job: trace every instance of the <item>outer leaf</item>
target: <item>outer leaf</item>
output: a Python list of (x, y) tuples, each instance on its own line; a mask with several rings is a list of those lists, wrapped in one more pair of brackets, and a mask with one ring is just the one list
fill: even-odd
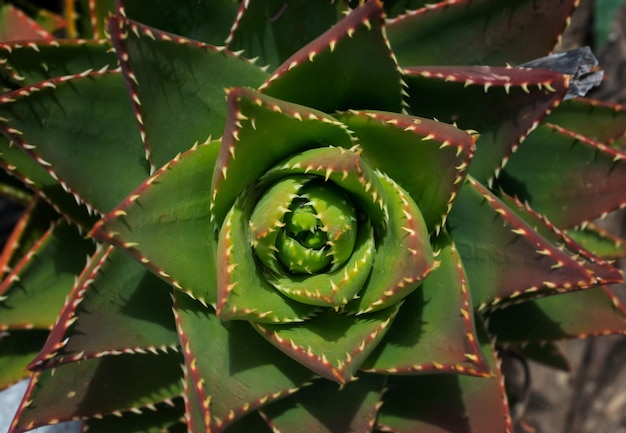
[(548, 242), (517, 216), (486, 189), (470, 179), (461, 190), (450, 215), (448, 226), (452, 237), (460, 253), (468, 278), (472, 294), (472, 303), (480, 309), (489, 304), (495, 304), (508, 297), (513, 298), (525, 293), (532, 296), (554, 293), (557, 288), (587, 287), (597, 282), (595, 278), (570, 256)]
[(416, 10), (425, 6), (429, 2), (426, 0), (386, 0), (383, 5), (386, 13), (389, 18), (392, 18), (403, 14), (410, 10)]
[(400, 71), (390, 50), (384, 31), (384, 24), (382, 7), (379, 0), (369, 0), (323, 34), (297, 52), (280, 66), (259, 89), (268, 95), (328, 112), (350, 109), (376, 109), (394, 112), (401, 111), (402, 94)]
[(546, 124), (541, 126), (530, 135), (511, 159), (503, 171), (498, 183), (506, 193), (528, 203), (535, 210), (545, 215), (558, 227), (569, 228), (602, 216), (626, 203), (623, 186), (626, 181), (626, 172), (625, 155), (596, 142), (551, 124)]
[(17, 2), (13, 2), (21, 7), (23, 11), (33, 18), (38, 25), (44, 30), (52, 34), (53, 33), (64, 29), (67, 24), (62, 16), (50, 11), (54, 8), (47, 9), (32, 1), (24, 2), (18, 1)]
[(343, 384), (351, 380), (363, 362), (385, 335), (398, 310), (398, 305), (382, 310), (358, 316), (351, 316), (327, 310), (304, 322), (292, 325), (282, 325), (254, 324), (264, 337), (279, 349), (320, 375), (329, 379)]
[(406, 298), (388, 333), (366, 361), (362, 368), (377, 373), (404, 374), (434, 372), (452, 372), (478, 375), (489, 373), (477, 343), (467, 282), (458, 253), (448, 236), (442, 234), (436, 244), (439, 249), (437, 256), (441, 263), (413, 294)]
[[(537, 213), (526, 204), (522, 205), (519, 201), (502, 194), (500, 198), (507, 206), (529, 225), (542, 237), (548, 242), (555, 246), (575, 260), (582, 266), (601, 284), (621, 283), (623, 279), (621, 271), (615, 267), (613, 263), (596, 255), (592, 252), (579, 244), (566, 233), (558, 228), (544, 216)], [(586, 234), (591, 237), (591, 232)], [(604, 241), (608, 244), (608, 238)], [(573, 232), (572, 229), (567, 232)]]
[(0, 259), (0, 281), (4, 279), (9, 272), (13, 269), (50, 227), (53, 221), (58, 218), (54, 211), (38, 198), (34, 196), (30, 201), (25, 208), (22, 215), (13, 228), (13, 230), (5, 243)]
[(263, 419), (257, 411), (237, 421), (232, 425), (225, 430), (226, 433), (247, 433), (251, 432), (260, 433), (275, 433), (267, 424)]
[(624, 135), (626, 128), (626, 107), (616, 104), (607, 103), (591, 99), (577, 98), (565, 101), (546, 118), (546, 122), (552, 123), (578, 134), (585, 136), (590, 139), (599, 142), (607, 144)]
[[(71, 81), (53, 79), (0, 98), (0, 117), (5, 118), (0, 125), (0, 131), (10, 137), (35, 158), (61, 185), (70, 190), (89, 207), (104, 212), (112, 208), (127, 195), (131, 188), (147, 177), (147, 169), (138, 134), (131, 133), (135, 130), (132, 112), (128, 102), (121, 75), (117, 73), (102, 73), (98, 72), (73, 77)], [(110, 176), (111, 167), (115, 167), (117, 176)], [(90, 121), (95, 118), (99, 120), (97, 125)], [(83, 125), (94, 125), (90, 129)], [(100, 179), (108, 179), (104, 184)]]
[(59, 182), (53, 178), (49, 172), (28, 154), (4, 136), (0, 136), (0, 166), (13, 176), (34, 190), (34, 194), (42, 198), (57, 212), (83, 228), (91, 227), (94, 219), (88, 212), (86, 208), (80, 205), (71, 194), (67, 192)]
[(230, 29), (230, 25), (234, 20), (240, 4), (237, 0), (180, 0), (176, 2), (161, 0), (153, 1), (150, 7), (145, 7), (145, 3), (141, 0), (122, 0), (122, 4), (125, 15), (129, 18), (159, 29), (191, 39), (217, 45), (223, 45)]
[[(184, 364), (183, 368), (184, 374), (184, 390), (185, 414), (188, 433), (196, 433), (206, 432), (211, 429), (210, 398), (206, 393), (204, 383), (198, 381), (197, 374), (192, 373), (188, 367)], [(183, 343), (186, 347), (186, 338), (182, 338)], [(184, 353), (189, 353), (190, 348), (186, 348)]]
[(262, 65), (268, 65), (273, 70), (306, 44), (310, 42), (337, 22), (339, 18), (339, 9), (343, 6), (338, 2), (329, 1), (313, 2), (306, 0), (253, 0), (242, 3), (237, 19), (226, 41), (227, 47), (234, 51), (243, 50), (248, 58), (259, 57)]
[(87, 431), (90, 433), (108, 433), (112, 432), (121, 433), (161, 433), (165, 431), (169, 432), (171, 428), (177, 426), (184, 417), (184, 409), (181, 399), (175, 399), (172, 405), (164, 404), (155, 405), (153, 409), (144, 409), (142, 413), (137, 413), (131, 412), (123, 413), (121, 417), (113, 415), (106, 416), (101, 419), (94, 418), (85, 421)]
[(96, 224), (92, 231), (92, 235), (124, 249), (143, 264), (175, 287), (189, 293), (206, 303), (216, 303), (215, 285), (216, 281), (215, 258), (216, 239), (213, 226), (210, 221), (208, 187), (217, 155), (218, 143), (212, 142), (192, 149), (160, 169), (132, 193), (115, 209)]
[(214, 312), (177, 291), (175, 297), (175, 306), (178, 328), (185, 355), (186, 363), (194, 383), (210, 401), (209, 415), (211, 424), (215, 431), (221, 431), (235, 420), (277, 398), (281, 398), (294, 392), (314, 376), (311, 372), (269, 345), (246, 322), (238, 321), (223, 323), (216, 317)]
[(547, 55), (553, 49), (565, 27), (577, 1), (573, 0), (546, 0), (539, 2), (528, 0), (453, 0), (440, 2), (396, 18), (388, 23), (387, 32), (395, 53), (401, 65), (405, 66), (422, 65), (445, 65), (453, 63), (457, 65), (467, 65), (486, 64), (503, 66), (507, 63), (517, 64)]
[(0, 60), (1, 66), (15, 82), (22, 86), (29, 86), (48, 79), (82, 73), (88, 70), (99, 70), (103, 68), (115, 68), (117, 64), (117, 57), (111, 51), (111, 43), (106, 40), (68, 40), (60, 42), (56, 39), (37, 42), (23, 43), (10, 43), (0, 44)]
[(39, 355), (31, 362), (31, 367), (46, 368), (60, 364), (109, 354), (157, 352), (157, 349), (166, 352), (169, 348), (177, 348), (178, 340), (171, 312), (170, 286), (163, 282), (121, 251), (110, 247), (102, 254), (96, 254), (87, 266), (91, 271), (81, 275), (68, 300), (49, 339)]
[[(498, 341), (507, 342), (540, 342), (568, 338), (581, 338), (595, 335), (626, 334), (626, 309), (615, 295), (605, 286), (564, 295), (544, 298), (511, 306), (493, 312), (489, 317), (489, 328), (497, 337)], [(519, 326), (526, 321), (529, 326)]]
[(9, 329), (48, 329), (52, 327), (68, 292), (72, 287), (74, 278), (83, 267), (85, 256), (93, 253), (94, 243), (80, 235), (76, 228), (62, 222), (51, 226), (33, 246), (26, 255), (16, 266), (0, 286), (0, 330)]
[(381, 170), (408, 192), (418, 206), (431, 233), (444, 223), (454, 196), (462, 183), (468, 164), (473, 154), (474, 141), (469, 135), (449, 125), (426, 119), (380, 112), (361, 112), (349, 111), (338, 116), (357, 136), (364, 160), (373, 168)]
[[(32, 197), (30, 193), (24, 184), (9, 174), (8, 171), (4, 170), (0, 172), (0, 196), (18, 205), (26, 206), (31, 201)], [(1, 135), (0, 139), (0, 143), (9, 142), (7, 138)], [(0, 166), (4, 167), (5, 163), (0, 156)], [(0, 147), (4, 147), (1, 144)]]
[(0, 389), (4, 389), (32, 375), (25, 367), (39, 351), (46, 340), (48, 333), (47, 331), (12, 331), (0, 333)]
[(436, 119), (443, 122), (454, 123), (460, 128), (477, 131), (479, 135), (476, 144), (476, 152), (470, 167), (470, 174), (479, 181), (485, 183), (497, 172), (527, 135), (564, 96), (568, 87), (568, 77), (553, 71), (498, 67), (432, 67), (407, 68), (405, 80), (408, 86), (408, 109), (411, 114)]
[(622, 239), (614, 235), (603, 228), (596, 224), (591, 223), (582, 228), (572, 229), (567, 231), (568, 236), (588, 250), (604, 259), (614, 259), (626, 255), (626, 242)]
[(503, 387), (503, 380), (494, 351), (485, 332), (480, 326), (479, 336), (482, 351), (486, 356), (494, 376), (487, 378), (480, 378), (458, 375), (431, 375), (403, 377), (399, 376), (390, 376), (388, 383), (388, 390), (385, 395), (385, 403), (381, 409), (378, 422), (381, 430), (387, 429), (399, 433), (443, 433), (447, 432), (464, 433), (511, 433), (513, 428)]
[[(197, 142), (204, 142), (209, 136), (218, 137), (223, 133), (226, 114), (223, 100), (225, 88), (236, 86), (258, 87), (268, 75), (248, 61), (220, 48), (192, 41), (145, 26), (136, 22), (119, 18), (110, 21), (109, 27), (122, 67), (131, 96), (137, 120), (148, 158), (155, 167), (160, 167), (180, 152), (186, 151)], [(186, 127), (180, 128), (182, 121)]]
[(54, 375), (48, 370), (34, 374), (19, 409), (10, 431), (14, 433), (20, 433), (41, 425), (54, 423), (121, 412), (169, 401), (181, 394), (180, 368), (181, 356), (177, 353), (170, 354), (128, 355), (110, 356), (67, 364), (54, 369)]
[(341, 386), (335, 383), (323, 380), (317, 380), (310, 386), (303, 389), (293, 396), (288, 397), (261, 410), (263, 416), (276, 432), (291, 432), (342, 433), (346, 432), (359, 433), (369, 433), (374, 426), (378, 410), (382, 404), (381, 398), (386, 379), (384, 375), (360, 375), (356, 380)]
[(35, 39), (49, 39), (53, 37), (40, 26), (36, 22), (14, 6), (10, 4), (4, 4), (0, 6), (0, 41), (30, 40)]

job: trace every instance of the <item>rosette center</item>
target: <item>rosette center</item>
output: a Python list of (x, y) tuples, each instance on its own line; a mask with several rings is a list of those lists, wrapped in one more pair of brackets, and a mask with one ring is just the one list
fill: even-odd
[[(357, 224), (356, 209), (350, 198), (337, 186), (309, 176), (297, 176), (279, 180), (267, 189), (252, 213), (249, 225), (254, 229), (250, 231), (252, 245), (258, 258), (271, 270), (278, 273), (296, 275), (333, 271), (345, 263), (354, 250), (358, 229)], [(278, 211), (281, 215), (272, 223), (267, 218), (268, 212), (272, 213)]]

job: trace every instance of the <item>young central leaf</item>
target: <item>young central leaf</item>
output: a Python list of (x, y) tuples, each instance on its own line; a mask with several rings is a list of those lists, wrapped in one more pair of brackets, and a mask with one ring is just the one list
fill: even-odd
[[(280, 178), (264, 189), (260, 183), (258, 190), (263, 190), (249, 218), (248, 239), (260, 266), (260, 270), (276, 289), (285, 295), (300, 302), (324, 306), (344, 305), (359, 291), (367, 277), (373, 256), (374, 245), (371, 227), (365, 220), (357, 221), (358, 209), (349, 194), (335, 182), (319, 175), (298, 173)], [(357, 273), (363, 276), (354, 277)]]
[(343, 264), (351, 254), (356, 238), (356, 214), (354, 208), (343, 194), (325, 185), (316, 185), (309, 188), (291, 204), (290, 211), (285, 217), (285, 228), (279, 236), (278, 250), (281, 262), (290, 272), (300, 274), (304, 273), (311, 274), (327, 268), (331, 263), (334, 269)]
[(298, 274), (310, 274), (321, 271), (330, 263), (331, 259), (327, 252), (326, 246), (328, 239), (324, 232), (320, 230), (319, 221), (316, 217), (316, 210), (310, 205), (306, 203), (306, 198), (302, 198), (293, 202), (291, 212), (286, 215), (285, 228), (278, 236), (278, 247), (280, 261), (290, 272)]

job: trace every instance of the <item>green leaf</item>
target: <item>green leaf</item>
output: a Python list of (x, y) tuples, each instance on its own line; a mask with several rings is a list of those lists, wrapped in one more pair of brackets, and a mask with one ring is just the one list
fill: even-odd
[[(505, 194), (501, 194), (500, 198), (507, 207), (534, 229), (545, 240), (555, 246), (575, 260), (591, 274), (599, 284), (621, 283), (623, 280), (622, 272), (610, 261), (597, 255), (576, 242), (577, 241), (569, 236), (569, 232), (577, 232), (591, 236), (591, 229), (570, 230), (566, 232), (558, 228), (544, 216), (536, 212), (526, 204), (522, 204), (519, 200), (511, 198)], [(616, 240), (610, 241), (607, 236), (605, 243), (615, 244)], [(597, 231), (596, 239), (598, 243), (600, 235)]]
[(180, 368), (181, 356), (177, 353), (160, 354), (107, 356), (63, 365), (51, 370), (35, 373), (31, 380), (11, 431), (20, 433), (42, 425), (109, 414), (118, 414), (135, 409), (142, 409), (158, 403), (169, 402), (182, 394), (181, 372)]
[(543, 124), (530, 134), (519, 149), (510, 159), (498, 180), (498, 185), (509, 195), (529, 204), (531, 208), (549, 218), (552, 223), (561, 228), (571, 228), (601, 216), (606, 213), (616, 209), (626, 202), (623, 185), (626, 180), (626, 169), (625, 156), (599, 143), (595, 142), (551, 124)]
[[(95, 72), (75, 77), (71, 81), (54, 80), (41, 83), (24, 93), (13, 93), (0, 98), (0, 117), (4, 118), (0, 124), (0, 130), (15, 141), (32, 156), (54, 177), (88, 207), (103, 213), (110, 210), (130, 192), (132, 188), (146, 178), (148, 171), (144, 153), (121, 74), (113, 72)], [(114, 166), (117, 175), (112, 176), (111, 171)]]
[(279, 323), (299, 322), (312, 315), (319, 308), (314, 305), (301, 303), (286, 296), (279, 292), (260, 271), (251, 248), (247, 234), (250, 209), (245, 209), (242, 204), (243, 200), (238, 200), (227, 216), (220, 234), (220, 238), (217, 247), (217, 267), (218, 271), (217, 286), (217, 315), (223, 320), (238, 319)]
[(399, 312), (387, 334), (363, 365), (364, 370), (384, 374), (409, 374), (435, 372), (452, 372), (477, 375), (489, 373), (477, 342), (470, 296), (465, 275), (459, 255), (448, 236), (442, 234), (434, 246), (439, 249), (436, 257), (442, 262), (421, 285), (418, 289), (405, 299)]
[(514, 298), (523, 294), (534, 296), (553, 294), (555, 289), (571, 289), (575, 287), (587, 287), (597, 282), (594, 276), (568, 254), (553, 245), (541, 236), (491, 193), (470, 178), (461, 189), (448, 220), (448, 228), (461, 256), (468, 278), (474, 306), (481, 309), (490, 304), (496, 304), (508, 298)]
[(175, 312), (187, 367), (194, 382), (210, 400), (210, 414), (212, 427), (218, 432), (246, 414), (270, 402), (294, 392), (313, 378), (313, 373), (271, 346), (251, 328), (249, 324), (243, 321), (221, 322), (212, 310), (205, 307), (180, 292), (175, 292)]
[(235, 200), (247, 186), (257, 180), (271, 168), (286, 158), (308, 149), (331, 146), (349, 148), (353, 145), (352, 139), (345, 126), (330, 116), (315, 110), (272, 98), (244, 88), (236, 88), (228, 92), (228, 116), (221, 147), (211, 185), (213, 213), (217, 224), (221, 224)]
[(255, 328), (276, 347), (313, 371), (321, 376), (343, 384), (351, 380), (364, 361), (384, 336), (398, 311), (399, 305), (382, 310), (357, 316), (343, 314), (330, 310), (323, 311), (314, 317), (298, 324), (276, 325), (254, 323)]
[(248, 433), (252, 432), (257, 433), (273, 433), (273, 431), (263, 419), (257, 411), (253, 413), (248, 415), (243, 418), (236, 421), (225, 430), (223, 431), (226, 433)]
[[(197, 366), (194, 366), (193, 372), (185, 365), (183, 366), (184, 376), (184, 389), (185, 411), (187, 422), (187, 433), (200, 433), (210, 431), (211, 427), (210, 398), (206, 393), (203, 381), (198, 381)], [(184, 346), (185, 353), (189, 354), (191, 349), (187, 344), (186, 337), (181, 334), (181, 341)]]
[(46, 340), (49, 331), (42, 331), (38, 330), (30, 331), (22, 331), (16, 330), (4, 333), (0, 333), (0, 390), (16, 383), (19, 381), (28, 377), (32, 374), (26, 368), (30, 361), (35, 357)]
[(384, 31), (384, 14), (378, 1), (369, 1), (360, 6), (329, 30), (301, 49), (278, 68), (259, 89), (268, 95), (328, 112), (350, 109), (376, 109), (394, 112), (401, 112), (402, 92), (400, 71), (390, 50)]
[(46, 31), (34, 20), (11, 4), (2, 4), (0, 7), (0, 41), (14, 41), (23, 40), (50, 39), (52, 36)]
[(100, 419), (94, 418), (86, 420), (85, 424), (90, 433), (108, 433), (112, 432), (121, 433), (156, 433), (169, 432), (171, 428), (177, 426), (184, 417), (184, 408), (181, 399), (176, 399), (171, 406), (167, 404), (159, 404), (154, 406), (154, 409), (145, 409), (140, 413), (128, 412), (121, 414), (123, 416), (108, 415)]
[(65, 222), (59, 222), (52, 225), (31, 248), (27, 254), (15, 267), (0, 286), (0, 330), (26, 328), (49, 329), (54, 325), (57, 315), (74, 283), (74, 277), (79, 274), (84, 265), (85, 257), (94, 251), (94, 242), (84, 238), (75, 227), (69, 225)]
[(445, 221), (451, 202), (461, 184), (473, 152), (474, 142), (468, 134), (449, 125), (431, 120), (396, 114), (377, 112), (362, 112), (350, 110), (337, 116), (339, 120), (345, 123), (357, 136), (362, 158), (373, 168), (380, 170), (391, 178), (411, 196), (418, 206), (430, 233), (439, 228)]
[[(164, 33), (129, 20), (118, 18), (110, 21), (109, 28), (116, 49), (121, 60), (122, 69), (133, 100), (133, 105), (148, 157), (154, 167), (160, 167), (180, 152), (186, 151), (197, 142), (202, 143), (210, 136), (216, 138), (222, 135), (225, 126), (226, 108), (223, 89), (238, 86), (258, 87), (268, 75), (247, 60), (236, 56), (223, 49)], [(186, 9), (177, 5), (177, 9)]]
[(562, 102), (550, 115), (546, 117), (545, 122), (551, 123), (562, 127), (565, 129), (584, 136), (592, 140), (607, 144), (624, 135), (626, 131), (626, 107), (619, 105), (591, 99), (579, 98), (575, 98)]
[(254, 0), (243, 3), (241, 14), (237, 19), (226, 42), (228, 49), (234, 51), (243, 50), (247, 58), (259, 57), (262, 65), (268, 65), (272, 71), (297, 51), (327, 30), (338, 21), (340, 16), (339, 11), (344, 7), (341, 2), (325, 1), (312, 2), (308, 0)]
[(88, 70), (99, 70), (103, 68), (115, 68), (118, 62), (115, 53), (111, 52), (111, 43), (107, 40), (67, 40), (59, 42), (58, 40), (27, 43), (0, 44), (0, 64), (14, 81), (23, 87), (30, 86), (45, 80), (70, 75), (83, 73)]
[(218, 141), (195, 147), (160, 169), (150, 178), (140, 186), (115, 209), (96, 224), (91, 235), (122, 248), (148, 268), (177, 288), (187, 292), (206, 303), (216, 303), (216, 287), (215, 250), (217, 242), (213, 225), (210, 221), (208, 187), (217, 155)]
[(363, 288), (372, 268), (372, 264), (374, 260), (374, 235), (372, 230), (363, 227), (358, 229), (358, 234), (355, 247), (349, 260), (336, 270), (325, 272), (319, 272), (312, 275), (289, 275), (289, 273), (279, 276), (270, 275), (268, 279), (275, 288), (290, 298), (306, 304), (334, 307), (344, 306), (358, 294)]
[(545, 0), (538, 2), (531, 0), (483, 0), (477, 1), (461, 0), (453, 2), (440, 2), (430, 7), (426, 7), (391, 20), (387, 25), (387, 32), (393, 49), (401, 66), (434, 65), (496, 65), (503, 66), (507, 63), (518, 64), (549, 54), (558, 41), (559, 37), (565, 28), (577, 2), (573, 0)]
[(405, 79), (408, 86), (408, 112), (414, 115), (437, 119), (442, 122), (453, 123), (461, 129), (477, 131), (476, 150), (470, 166), (470, 174), (484, 184), (494, 176), (526, 136), (563, 97), (566, 93), (568, 77), (552, 71), (497, 67), (487, 67), (429, 66), (407, 68)]
[[(495, 334), (499, 342), (534, 342), (538, 343), (567, 338), (582, 338), (594, 335), (622, 334), (626, 332), (626, 309), (615, 295), (606, 286), (592, 289), (579, 291), (559, 296), (553, 296), (513, 305), (493, 312), (489, 317), (489, 330)], [(523, 327), (519, 324), (528, 324)]]
[(125, 15), (129, 18), (159, 29), (194, 40), (216, 45), (223, 45), (229, 33), (230, 29), (240, 7), (238, 0), (181, 0), (174, 2), (163, 0), (152, 1), (150, 7), (145, 7), (144, 0), (122, 0), (122, 4)]
[[(0, 196), (18, 205), (26, 206), (33, 198), (30, 192), (22, 182), (9, 174), (9, 170), (6, 167), (6, 162), (2, 160), (1, 153), (1, 149), (0, 152), (0, 165), (4, 170), (0, 170)], [(0, 136), (0, 143), (7, 142), (8, 144), (8, 140), (5, 136)], [(0, 144), (0, 149), (3, 146)]]
[(494, 350), (481, 324), (478, 325), (478, 333), (481, 349), (488, 361), (490, 369), (495, 373), (490, 377), (484, 378), (461, 375), (450, 375), (446, 374), (411, 376), (389, 376), (384, 404), (381, 409), (378, 420), (379, 428), (399, 433), (413, 433), (470, 432), (493, 433), (512, 432), (513, 428), (502, 384), (503, 379)]
[(39, 356), (32, 361), (31, 367), (42, 368), (108, 354), (158, 352), (176, 348), (179, 344), (171, 311), (172, 307), (170, 286), (148, 271), (122, 251), (109, 247), (104, 254), (95, 254), (87, 268), (92, 272), (83, 273), (71, 293), (65, 307), (57, 319), (57, 323)]
[(387, 225), (381, 230), (376, 232), (377, 244), (373, 267), (371, 273), (358, 298), (347, 305), (345, 310), (359, 314), (381, 310), (397, 303), (413, 291), (429, 274), (436, 266), (426, 226), (418, 208), (406, 192), (399, 187), (394, 181), (387, 177), (379, 176), (385, 194), (389, 219)]
[(386, 0), (383, 4), (386, 14), (389, 18), (393, 18), (404, 14), (408, 11), (412, 10), (416, 10), (425, 6), (430, 1), (426, 0)]
[(596, 224), (591, 223), (582, 228), (571, 229), (567, 231), (567, 235), (585, 248), (603, 259), (613, 259), (626, 256), (626, 243), (621, 239)]
[(287, 432), (344, 433), (346, 432), (365, 433), (371, 431), (375, 423), (377, 413), (382, 403), (381, 399), (386, 380), (384, 375), (368, 375), (362, 374), (355, 380), (340, 387), (337, 383), (324, 380), (315, 380), (312, 385), (300, 390), (297, 394), (288, 397), (261, 409), (262, 415), (276, 431)]
[(11, 142), (7, 137), (0, 135), (0, 166), (17, 179), (22, 181), (26, 185), (34, 190), (34, 194), (42, 198), (59, 214), (63, 215), (83, 229), (88, 229), (93, 224), (94, 218), (90, 215), (85, 207), (79, 204), (72, 194), (66, 191), (59, 182), (52, 177), (50, 173), (33, 158), (19, 147)]
[(28, 1), (21, 1), (19, 0), (13, 3), (18, 4), (22, 9), (25, 12), (34, 19), (41, 28), (50, 33), (61, 31), (67, 26), (64, 18), (48, 9), (39, 6), (36, 2)]

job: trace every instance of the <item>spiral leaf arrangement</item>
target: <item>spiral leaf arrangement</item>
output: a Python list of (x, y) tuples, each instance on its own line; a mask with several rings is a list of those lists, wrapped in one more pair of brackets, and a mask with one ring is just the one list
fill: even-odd
[(568, 368), (556, 340), (626, 332), (626, 309), (607, 285), (623, 281), (612, 261), (625, 253), (623, 242), (591, 221), (624, 206), (626, 108), (575, 96), (600, 78), (580, 52), (566, 54), (567, 71), (550, 57), (526, 63), (549, 54), (573, 13), (576, 1), (451, 0), (427, 5), (420, 0), (321, 2), (288, 0), (118, 2), (90, 1), (65, 5), (81, 17), (67, 31), (83, 31), (85, 39), (53, 39), (48, 32), (8, 33), (0, 47), (0, 79), (6, 91), (0, 97), (0, 192), (26, 206), (0, 259), (0, 387), (30, 376), (30, 384), (11, 427), (11, 433), (78, 419), (86, 432), (405, 432), (512, 433), (514, 424), (499, 360), (505, 350), (557, 368)]

